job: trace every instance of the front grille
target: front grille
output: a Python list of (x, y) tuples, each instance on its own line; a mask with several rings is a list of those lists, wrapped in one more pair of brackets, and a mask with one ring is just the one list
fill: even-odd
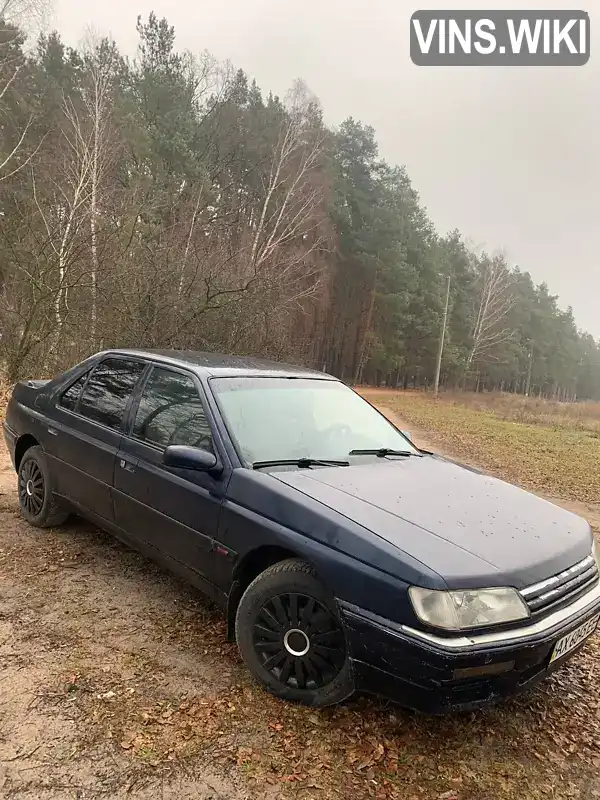
[(595, 559), (590, 555), (575, 565), (550, 578), (529, 587), (520, 592), (527, 603), (532, 615), (538, 616), (543, 613), (551, 610), (559, 605), (565, 605), (570, 601), (575, 599), (598, 582), (599, 576)]

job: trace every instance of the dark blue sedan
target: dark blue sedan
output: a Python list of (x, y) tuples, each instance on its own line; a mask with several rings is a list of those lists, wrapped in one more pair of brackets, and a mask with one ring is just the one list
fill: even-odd
[(72, 511), (81, 514), (201, 588), (223, 608), (247, 666), (262, 685), (276, 696), (314, 706), (333, 705), (359, 690), (381, 694), (410, 707), (433, 712), (478, 706), (527, 688), (564, 663), (595, 630), (600, 614), (598, 560), (587, 521), (507, 483), (421, 450), (367, 402), (335, 378), (316, 372), (258, 360), (185, 352), (118, 350), (97, 354), (54, 380), (17, 384), (8, 407), (4, 433), (17, 472), (20, 509), (25, 520), (41, 528), (61, 524)]

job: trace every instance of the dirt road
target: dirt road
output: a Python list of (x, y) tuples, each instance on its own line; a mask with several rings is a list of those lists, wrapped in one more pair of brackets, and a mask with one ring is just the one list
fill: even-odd
[(495, 798), (600, 798), (597, 768), (600, 764), (600, 700), (597, 691), (599, 645), (594, 642), (564, 670), (530, 694), (490, 711), (439, 719), (425, 718), (373, 700), (355, 699), (341, 707), (317, 712), (276, 701), (254, 684), (226, 636), (223, 618), (202, 597), (111, 538), (76, 518), (59, 529), (38, 532), (19, 520), (14, 476), (3, 448), (0, 452), (0, 797), (28, 800), (58, 800), (64, 798), (194, 798), (198, 800), (366, 798), (488, 800)]
[[(2, 447), (0, 471), (0, 796), (24, 798), (167, 797), (190, 798), (244, 798), (250, 796), (223, 777), (223, 769), (211, 770), (206, 764), (174, 774), (172, 770), (158, 767), (164, 756), (180, 757), (176, 747), (171, 754), (172, 704), (188, 693), (200, 693), (206, 709), (233, 690), (241, 669), (225, 640), (217, 613), (191, 592), (112, 539), (78, 519), (58, 530), (37, 532), (17, 517), (14, 474)], [(201, 713), (197, 718), (200, 725), (209, 725)], [(139, 715), (142, 733), (133, 725)], [(178, 746), (185, 751), (185, 733)]]

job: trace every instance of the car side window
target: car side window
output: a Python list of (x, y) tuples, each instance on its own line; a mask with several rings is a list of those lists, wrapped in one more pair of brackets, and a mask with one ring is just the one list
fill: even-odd
[(83, 388), (90, 372), (90, 370), (88, 370), (69, 387), (61, 396), (59, 400), (59, 404), (61, 407), (71, 411), (75, 410)]
[(195, 383), (191, 377), (165, 368), (154, 367), (141, 397), (132, 432), (133, 436), (152, 445), (162, 448), (172, 445), (184, 445), (201, 448), (214, 452), (210, 426)]
[(108, 358), (97, 365), (90, 377), (77, 409), (78, 413), (94, 421), (114, 429), (119, 429), (124, 415), (127, 404), (139, 379), (146, 366), (143, 362), (117, 358)]

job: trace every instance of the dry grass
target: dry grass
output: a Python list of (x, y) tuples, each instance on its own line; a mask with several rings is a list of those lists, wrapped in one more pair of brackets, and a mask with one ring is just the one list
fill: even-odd
[(440, 396), (442, 401), (453, 405), (464, 406), (476, 410), (492, 413), (499, 419), (531, 425), (540, 425), (548, 427), (586, 431), (596, 433), (600, 439), (600, 402), (563, 403), (540, 398), (504, 393), (449, 392)]
[(529, 489), (567, 500), (598, 504), (600, 497), (600, 404), (563, 404), (509, 395), (444, 394), (437, 399), (423, 393), (364, 390), (363, 394), (372, 401), (389, 407), (405, 421), (427, 432), (436, 445), (458, 457)]

